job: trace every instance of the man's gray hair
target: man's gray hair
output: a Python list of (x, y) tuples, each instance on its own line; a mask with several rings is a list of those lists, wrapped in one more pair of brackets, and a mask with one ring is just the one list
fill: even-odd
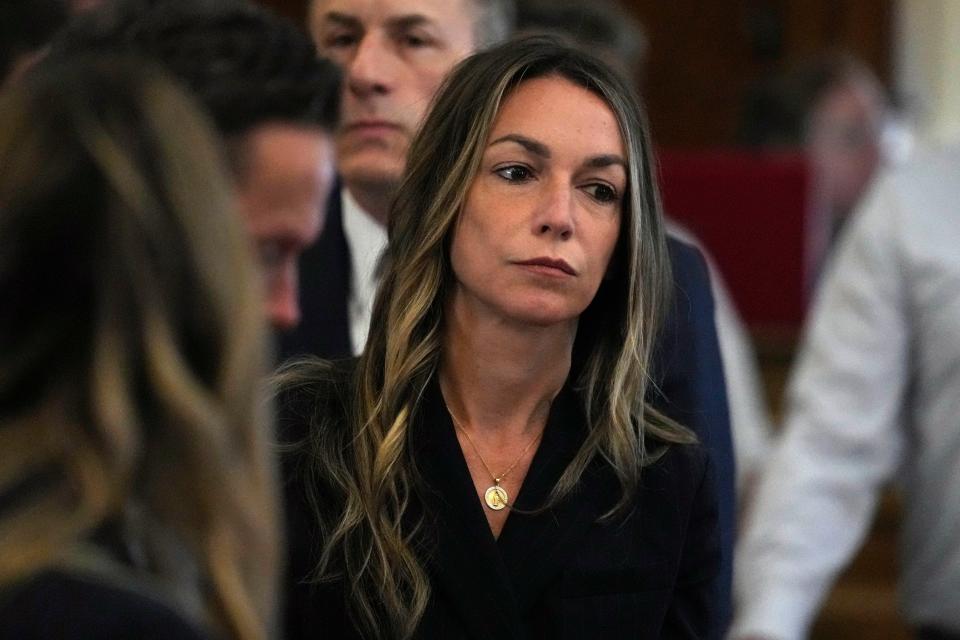
[(517, 10), (515, 0), (471, 0), (478, 14), (474, 29), (475, 47), (477, 51), (502, 42), (512, 36), (516, 26)]

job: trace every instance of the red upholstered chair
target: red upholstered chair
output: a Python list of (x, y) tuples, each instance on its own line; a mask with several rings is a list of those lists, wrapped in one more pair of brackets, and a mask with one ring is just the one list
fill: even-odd
[(824, 223), (816, 213), (807, 166), (800, 154), (770, 153), (736, 150), (716, 150), (694, 151), (661, 149), (657, 153), (664, 205), (667, 215), (693, 232), (711, 254), (728, 286), (739, 311), (754, 334), (791, 336), (796, 334), (801, 325), (816, 265), (820, 263), (825, 245)]

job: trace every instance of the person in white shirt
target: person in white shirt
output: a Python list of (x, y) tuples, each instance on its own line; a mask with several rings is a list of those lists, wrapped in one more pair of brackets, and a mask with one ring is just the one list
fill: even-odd
[(735, 572), (737, 611), (731, 637), (789, 640), (804, 637), (832, 582), (862, 542), (883, 486), (894, 481), (904, 493), (900, 589), (903, 614), (921, 638), (960, 638), (960, 250), (960, 146), (929, 152), (887, 175), (875, 185), (843, 234), (816, 301), (789, 392), (789, 409), (784, 431), (759, 488), (756, 504), (738, 550)]

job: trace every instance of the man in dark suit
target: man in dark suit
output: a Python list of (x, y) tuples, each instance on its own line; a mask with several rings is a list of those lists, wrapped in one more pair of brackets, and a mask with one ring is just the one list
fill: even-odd
[[(313, 0), (309, 25), (319, 49), (343, 65), (345, 76), (342, 105), (342, 126), (337, 137), (338, 168), (342, 183), (328, 203), (326, 227), (318, 242), (301, 257), (301, 325), (281, 339), (284, 356), (311, 354), (329, 358), (349, 357), (363, 350), (376, 283), (376, 261), (386, 243), (386, 223), (390, 201), (403, 172), (407, 147), (428, 107), (434, 91), (454, 64), (472, 51), (507, 35), (511, 7), (502, 0), (368, 0), (359, 4), (348, 0)], [(722, 556), (718, 598), (721, 622), (729, 618), (734, 519), (734, 467), (726, 392), (715, 327), (713, 301), (706, 264), (696, 249), (672, 237), (668, 239), (676, 287), (669, 319), (658, 347), (655, 380), (660, 389), (651, 399), (663, 412), (694, 430), (712, 456), (717, 477)]]
[(386, 243), (387, 211), (404, 169), (407, 148), (430, 104), (433, 93), (453, 66), (477, 49), (505, 39), (513, 29), (513, 0), (313, 0), (309, 12), (310, 30), (320, 51), (343, 66), (345, 75), (342, 96), (342, 124), (336, 138), (337, 166), (341, 183), (330, 200), (327, 212), (328, 228), (314, 248), (303, 256), (301, 283), (304, 325), (283, 339), (283, 354), (311, 353), (327, 357), (348, 356), (360, 352), (365, 341), (376, 282), (376, 263)]
[(223, 137), (227, 157), (237, 183), (237, 208), (257, 252), (264, 282), (265, 313), (277, 331), (288, 330), (299, 322), (297, 261), (302, 250), (316, 240), (322, 225), (322, 207), (333, 186), (333, 132), (338, 114), (340, 72), (331, 62), (317, 58), (315, 46), (294, 24), (246, 1), (123, 0), (108, 4), (80, 18), (55, 41), (51, 55), (69, 56), (92, 51), (133, 53), (156, 61), (196, 96)]

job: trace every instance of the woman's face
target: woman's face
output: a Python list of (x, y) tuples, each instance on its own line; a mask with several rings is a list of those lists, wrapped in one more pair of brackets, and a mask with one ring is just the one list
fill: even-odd
[(603, 99), (557, 75), (524, 81), (506, 97), (495, 120), (479, 169), (469, 190), (452, 239), (451, 262), (458, 283), (452, 301), (475, 313), (491, 314), (505, 320), (541, 326), (574, 321), (592, 301), (606, 272), (619, 235), (622, 204), (627, 186), (626, 152), (615, 116)]

